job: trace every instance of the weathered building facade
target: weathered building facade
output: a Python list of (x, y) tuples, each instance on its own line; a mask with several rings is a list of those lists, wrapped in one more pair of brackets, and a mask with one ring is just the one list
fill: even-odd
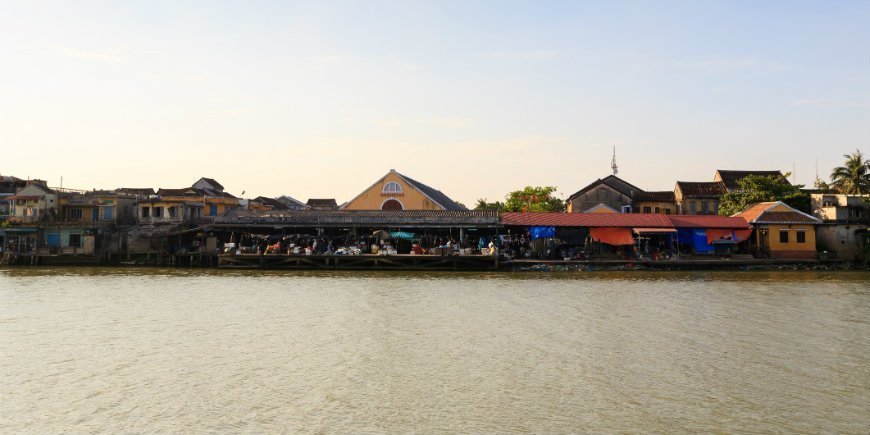
[(572, 213), (581, 213), (588, 212), (598, 205), (602, 204), (614, 210), (624, 213), (631, 212), (632, 199), (635, 194), (643, 190), (625, 181), (614, 175), (609, 176), (595, 181), (586, 186), (572, 195), (567, 200), (567, 212)]
[(675, 186), (674, 193), (674, 199), (677, 211), (677, 214), (700, 215), (713, 215), (718, 214), (719, 203), (721, 196), (727, 193), (724, 183), (720, 181), (708, 182), (690, 182), (678, 181)]
[(868, 235), (868, 225), (870, 225), (870, 195), (853, 195), (830, 193), (811, 194), (811, 206), (813, 215), (823, 222), (816, 229), (816, 239), (819, 251), (826, 251), (832, 253), (838, 258), (850, 260), (856, 259), (870, 242), (870, 235)]

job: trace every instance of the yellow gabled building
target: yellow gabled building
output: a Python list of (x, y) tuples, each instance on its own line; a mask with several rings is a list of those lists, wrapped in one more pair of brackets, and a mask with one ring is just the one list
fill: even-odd
[(342, 210), (386, 210), (390, 211), (405, 210), (447, 210), (452, 211), (467, 210), (464, 206), (454, 201), (441, 192), (415, 180), (409, 178), (391, 169), (387, 174), (354, 198), (342, 206)]
[(816, 259), (816, 239), (815, 228), (821, 223), (819, 219), (795, 209), (782, 201), (758, 203), (733, 216), (745, 219), (753, 227), (753, 232), (750, 242), (756, 256), (767, 256), (780, 259)]

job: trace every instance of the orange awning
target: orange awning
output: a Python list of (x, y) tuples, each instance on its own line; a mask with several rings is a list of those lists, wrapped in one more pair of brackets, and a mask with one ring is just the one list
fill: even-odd
[(604, 228), (594, 227), (589, 229), (590, 235), (594, 241), (595, 241), (615, 246), (634, 245), (634, 241), (631, 228), (613, 227)]
[(734, 238), (736, 242), (741, 242), (749, 239), (750, 235), (751, 235), (752, 231), (751, 229), (745, 229), (741, 230), (735, 230), (733, 231), (734, 235)]
[(729, 229), (706, 229), (707, 244), (711, 244), (715, 241), (723, 239), (730, 241), (732, 241), (732, 234), (733, 230)]

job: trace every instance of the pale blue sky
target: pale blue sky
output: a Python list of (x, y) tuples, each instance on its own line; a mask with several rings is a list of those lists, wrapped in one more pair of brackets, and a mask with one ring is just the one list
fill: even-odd
[(796, 164), (798, 183), (812, 183), (817, 158), (823, 176), (855, 148), (870, 150), (870, 2), (611, 1), (603, 2), (291, 2), (79, 1), (75, 2), (3, 2), (0, 17), (0, 140), (3, 174), (47, 179), (55, 186), (63, 175), (65, 188), (186, 187), (202, 176), (216, 178), (234, 194), (350, 199), (393, 167), (470, 205), (479, 196), (495, 200), (524, 185), (557, 185), (564, 198), (609, 171), (611, 148), (616, 145), (621, 178), (648, 190), (672, 190), (675, 180), (711, 181), (715, 169), (790, 169)]

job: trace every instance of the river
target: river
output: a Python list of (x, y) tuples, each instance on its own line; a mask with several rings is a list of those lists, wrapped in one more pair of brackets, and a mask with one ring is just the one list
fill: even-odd
[(736, 272), (467, 273), (305, 272), (141, 269), (14, 268), (0, 270), (0, 433), (110, 432), (378, 433), (641, 432), (870, 433), (870, 273)]

